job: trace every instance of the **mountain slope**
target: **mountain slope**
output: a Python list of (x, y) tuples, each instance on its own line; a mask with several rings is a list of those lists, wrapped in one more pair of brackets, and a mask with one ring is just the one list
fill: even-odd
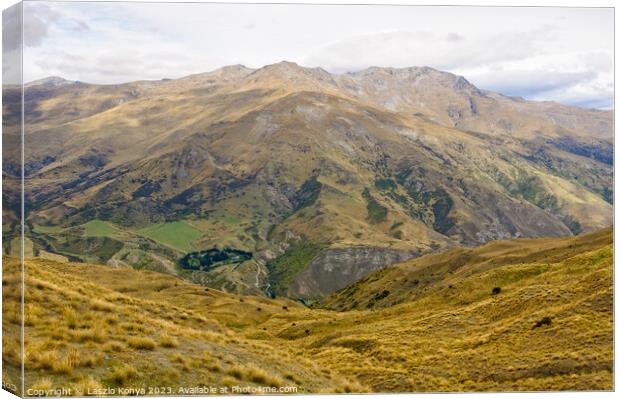
[[(497, 241), (473, 250), (453, 250), (441, 255), (429, 255), (378, 272), (325, 300), (330, 308), (355, 310), (337, 311), (321, 308), (306, 308), (292, 301), (233, 295), (191, 284), (166, 274), (89, 264), (63, 263), (33, 257), (26, 260), (26, 386), (47, 389), (62, 386), (75, 388), (169, 386), (176, 390), (179, 386), (296, 386), (300, 392), (388, 392), (580, 390), (610, 390), (613, 386), (613, 243), (610, 229), (571, 238)], [(3, 296), (3, 358), (7, 369), (2, 381), (13, 382), (19, 373), (17, 337), (19, 298), (12, 290), (19, 284), (18, 261), (4, 257)]]
[[(291, 348), (279, 348), (267, 340), (268, 336), (258, 325), (291, 309), (302, 309), (292, 301), (269, 301), (255, 297), (237, 297), (188, 283), (160, 273), (97, 265), (61, 263), (35, 258), (26, 260), (25, 269), (26, 302), (25, 313), (25, 389), (48, 390), (63, 387), (80, 396), (90, 396), (105, 388), (127, 389), (123, 395), (130, 395), (129, 389), (144, 389), (143, 394), (183, 394), (182, 388), (227, 387), (297, 387), (297, 393), (362, 389), (348, 379), (333, 375), (310, 360), (296, 357)], [(3, 294), (3, 360), (6, 367), (3, 382), (17, 383), (20, 374), (19, 315), (20, 298), (12, 289), (20, 285), (19, 260), (4, 257)]]
[(490, 390), (494, 391), (583, 389), (608, 390), (612, 388), (613, 352), (613, 248), (611, 231), (607, 230), (575, 238), (554, 240), (542, 239), (527, 241), (522, 240), (493, 242), (465, 254), (430, 255), (377, 273), (339, 293), (327, 301), (330, 307), (361, 309), (351, 312), (359, 323), (357, 327), (341, 327), (334, 329), (328, 339), (323, 340), (317, 357), (328, 351), (327, 346), (350, 348), (341, 352), (340, 369), (362, 374), (367, 385), (402, 390)]
[[(467, 291), (466, 287), (459, 288), (457, 284), (473, 276), (489, 273), (489, 276), (502, 277), (497, 268), (514, 266), (518, 270), (522, 264), (537, 264), (536, 268), (526, 267), (522, 269), (530, 269), (537, 274), (544, 272), (554, 264), (587, 252), (597, 251), (609, 246), (612, 240), (612, 229), (605, 229), (600, 231), (574, 237), (534, 239), (523, 239), (496, 241), (474, 248), (455, 248), (439, 254), (433, 254), (405, 262), (372, 274), (329, 297), (324, 304), (328, 308), (344, 310), (387, 307), (429, 296), (443, 294), (452, 297), (452, 290)], [(374, 300), (380, 296), (381, 300)]]
[[(241, 275), (230, 267), (176, 272), (194, 281), (238, 292), (277, 294), (310, 299), (324, 296), (351, 283), (349, 275), (361, 276), (391, 263), (457, 245), (474, 246), (491, 240), (518, 237), (565, 236), (607, 227), (612, 223), (613, 175), (611, 113), (523, 101), (481, 91), (461, 77), (427, 68), (373, 68), (353, 74), (335, 75), (285, 62), (253, 70), (238, 65), (180, 79), (106, 86), (55, 80), (30, 83), (26, 88), (26, 151), (27, 225), (35, 253), (41, 250), (77, 259), (171, 271), (188, 248), (198, 251), (229, 247), (252, 253), (253, 261)], [(166, 240), (150, 240), (139, 232), (160, 227), (171, 232), (182, 223), (197, 232), (181, 250)], [(321, 250), (304, 260), (293, 273), (280, 274), (288, 283), (273, 280), (273, 264), (298, 255), (294, 250), (306, 242)], [(91, 237), (83, 226), (101, 220), (115, 226), (109, 238)], [(19, 152), (8, 143), (3, 172), (8, 177), (17, 176)], [(12, 121), (14, 90), (5, 87), (5, 120)], [(18, 197), (5, 192), (7, 221), (11, 220), (10, 206)], [(9, 222), (4, 229), (6, 243), (14, 237), (16, 225)], [(322, 259), (333, 259), (335, 266), (326, 267)], [(328, 290), (319, 280), (334, 281)]]

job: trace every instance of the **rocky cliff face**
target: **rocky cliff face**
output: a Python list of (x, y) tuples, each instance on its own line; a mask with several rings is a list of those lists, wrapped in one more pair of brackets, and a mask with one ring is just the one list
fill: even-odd
[(415, 253), (376, 247), (352, 247), (350, 248), (332, 248), (324, 250), (310, 262), (304, 270), (299, 273), (293, 281), (289, 290), (289, 297), (316, 298), (333, 293), (359, 280), (372, 272), (415, 257)]

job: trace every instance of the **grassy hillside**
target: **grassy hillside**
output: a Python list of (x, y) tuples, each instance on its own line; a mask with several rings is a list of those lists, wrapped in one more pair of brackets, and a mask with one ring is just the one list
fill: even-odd
[[(613, 261), (611, 229), (592, 234), (562, 239), (497, 241), (473, 250), (453, 250), (442, 255), (430, 255), (380, 271), (326, 300), (326, 308), (309, 309), (291, 301), (232, 295), (184, 282), (166, 274), (83, 264), (60, 263), (31, 257), (26, 263), (26, 387), (141, 387), (149, 385), (178, 387), (201, 385), (230, 386), (298, 386), (299, 392), (384, 391), (612, 390), (613, 344)], [(12, 341), (19, 298), (8, 290), (17, 280), (10, 267), (16, 268), (16, 259), (4, 258), (7, 268), (3, 279), (5, 381), (17, 380), (18, 348)]]
[(196, 249), (191, 243), (203, 236), (203, 233), (185, 221), (176, 221), (174, 222), (157, 224), (146, 227), (137, 231), (137, 234), (144, 236), (183, 252), (188, 252)]
[(118, 229), (112, 224), (108, 222), (99, 220), (93, 220), (81, 225), (85, 228), (85, 232), (87, 236), (95, 236), (110, 237), (117, 233)]
[[(490, 273), (488, 291), (497, 286), (506, 291), (502, 284), (511, 282), (504, 281), (500, 271), (510, 266), (528, 268), (524, 265), (534, 265), (532, 273), (539, 274), (547, 271), (553, 264), (583, 253), (596, 250), (612, 242), (612, 229), (606, 229), (594, 233), (573, 237), (559, 238), (523, 239), (496, 241), (474, 248), (455, 248), (442, 253), (429, 255), (382, 270), (367, 277), (333, 295), (325, 301), (325, 306), (336, 310), (371, 309), (390, 306), (428, 296), (440, 292), (450, 297), (461, 294), (467, 289), (459, 289), (460, 284), (484, 273)], [(517, 279), (519, 285), (524, 282)]]
[[(263, 322), (300, 306), (288, 301), (271, 301), (250, 297), (241, 298), (183, 282), (168, 275), (155, 272), (81, 264), (59, 263), (42, 259), (29, 259), (26, 264), (26, 307), (25, 376), (26, 388), (43, 389), (70, 387), (84, 394), (89, 390), (105, 387), (171, 387), (176, 395), (178, 387), (211, 386), (225, 387), (298, 386), (300, 392), (339, 391), (359, 389), (355, 384), (306, 359), (298, 359), (290, 347), (278, 347), (269, 341), (270, 334), (259, 327)], [(18, 318), (19, 296), (8, 289), (18, 285), (18, 262), (12, 258), (5, 258), (4, 293), (3, 356), (6, 369), (3, 379), (10, 382), (17, 381), (19, 371)]]

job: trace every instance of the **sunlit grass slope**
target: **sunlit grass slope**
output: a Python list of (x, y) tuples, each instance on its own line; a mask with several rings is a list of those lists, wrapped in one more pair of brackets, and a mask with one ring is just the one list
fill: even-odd
[[(102, 387), (172, 387), (174, 394), (179, 387), (212, 386), (277, 386), (295, 386), (302, 392), (353, 390), (357, 386), (310, 361), (296, 356), (290, 347), (277, 347), (257, 333), (264, 330), (255, 327), (267, 319), (299, 305), (286, 301), (265, 301), (258, 298), (240, 298), (189, 284), (165, 274), (124, 268), (118, 269), (96, 265), (60, 263), (42, 259), (29, 259), (26, 264), (25, 373), (26, 389), (73, 388), (84, 394)], [(3, 355), (7, 371), (4, 378), (16, 380), (19, 372), (19, 345), (8, 337), (3, 344)], [(5, 292), (4, 301), (5, 323), (19, 324), (19, 318), (11, 317), (19, 307), (19, 296)], [(17, 284), (18, 273), (5, 273), (4, 282), (8, 285)], [(5, 258), (3, 263), (16, 266), (17, 259)]]
[(136, 231), (140, 235), (147, 237), (178, 250), (188, 252), (195, 249), (191, 243), (205, 234), (185, 221), (175, 221), (175, 222), (155, 224)]
[[(374, 274), (327, 300), (325, 305), (335, 310), (306, 308), (291, 301), (232, 295), (184, 282), (166, 274), (85, 264), (57, 263), (39, 258), (26, 261), (26, 387), (168, 386), (225, 385), (295, 385), (300, 392), (383, 391), (612, 390), (613, 344), (612, 230), (560, 239), (497, 241), (476, 249), (453, 250), (444, 254), (423, 257)], [(5, 380), (17, 376), (18, 348), (8, 339), (4, 341)], [(18, 297), (5, 291), (5, 323), (18, 322), (10, 316), (19, 305)], [(17, 276), (5, 272), (3, 285), (10, 286)], [(4, 258), (5, 265), (16, 265), (16, 259)]]
[(339, 352), (343, 360), (333, 364), (344, 373), (355, 375), (375, 390), (412, 390), (435, 391), (478, 390), (512, 390), (613, 389), (613, 249), (611, 228), (594, 234), (562, 239), (519, 240), (494, 242), (473, 250), (456, 250), (411, 261), (375, 274), (331, 298), (329, 305), (336, 308), (356, 308), (364, 311), (348, 311), (359, 325), (326, 329), (323, 341), (315, 341), (317, 358), (335, 358)]

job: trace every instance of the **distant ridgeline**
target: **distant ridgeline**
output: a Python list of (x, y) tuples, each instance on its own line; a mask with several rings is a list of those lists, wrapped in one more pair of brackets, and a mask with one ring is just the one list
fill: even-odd
[(197, 270), (208, 271), (218, 266), (226, 264), (243, 262), (252, 258), (252, 253), (236, 249), (227, 248), (221, 249), (213, 248), (208, 250), (189, 253), (180, 259), (179, 263), (182, 268), (190, 270)]

